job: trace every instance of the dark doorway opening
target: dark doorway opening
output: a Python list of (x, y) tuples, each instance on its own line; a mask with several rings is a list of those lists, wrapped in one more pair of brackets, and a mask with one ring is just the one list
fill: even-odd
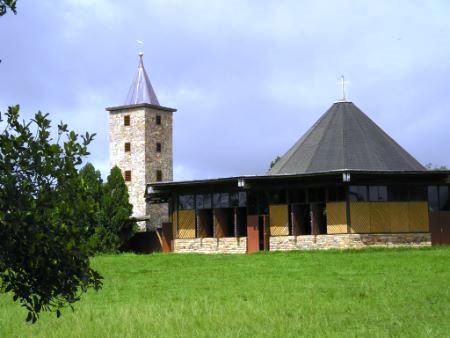
[(309, 204), (291, 204), (291, 216), (290, 235), (312, 235), (311, 213)]
[(214, 237), (213, 213), (212, 209), (199, 209), (201, 210), (197, 210), (198, 220), (198, 224), (199, 232), (198, 237), (204, 238), (213, 237)]
[(265, 235), (264, 237), (265, 229), (264, 218), (263, 216), (259, 216), (258, 221), (259, 240), (259, 250), (262, 251), (265, 249)]
[(236, 220), (235, 218), (236, 223), (235, 236), (238, 237), (246, 237), (247, 235), (247, 212), (246, 208), (236, 208), (235, 210), (235, 214)]
[(234, 212), (233, 208), (218, 208), (214, 209), (216, 232), (216, 237), (220, 238), (225, 237), (234, 237)]
[(317, 226), (318, 234), (321, 235), (326, 235), (327, 233), (327, 220), (326, 205), (322, 203), (316, 205), (317, 215)]

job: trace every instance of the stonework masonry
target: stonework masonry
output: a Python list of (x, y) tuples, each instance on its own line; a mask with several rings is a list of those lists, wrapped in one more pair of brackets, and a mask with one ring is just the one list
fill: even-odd
[[(368, 247), (419, 247), (431, 245), (430, 233), (398, 233), (396, 234), (342, 234), (334, 235), (280, 236), (270, 237), (270, 251), (312, 250), (361, 248)], [(246, 253), (247, 245), (247, 237), (230, 237), (228, 238), (206, 238), (184, 239), (177, 239), (173, 240), (173, 252), (179, 253)]]
[(224, 238), (206, 238), (184, 239), (177, 239), (173, 240), (173, 244), (174, 252), (181, 253), (242, 253), (240, 254), (246, 253), (247, 243), (247, 237), (226, 237)]
[[(146, 184), (157, 180), (157, 170), (161, 171), (163, 181), (172, 181), (173, 177), (172, 134), (172, 112), (155, 108), (154, 107), (125, 107), (120, 110), (110, 111), (110, 155), (111, 167), (116, 165), (123, 171), (131, 170), (131, 181), (126, 182), (129, 192), (130, 202), (133, 206), (133, 216), (139, 217), (148, 215), (151, 219), (147, 222), (140, 224), (141, 230), (150, 227), (160, 227), (161, 223), (167, 220), (167, 205), (152, 206), (147, 205), (144, 197)], [(130, 115), (130, 126), (124, 126), (124, 119), (126, 115)], [(131, 147), (129, 152), (125, 152), (125, 142), (129, 142)], [(156, 116), (161, 116), (161, 124), (156, 124)], [(157, 143), (161, 143), (161, 152), (157, 152)]]
[(353, 248), (376, 247), (427, 246), (431, 246), (431, 238), (429, 233), (394, 233), (389, 234), (346, 234), (332, 235), (284, 236), (270, 237), (270, 251), (277, 251), (302, 250), (323, 249), (344, 249)]

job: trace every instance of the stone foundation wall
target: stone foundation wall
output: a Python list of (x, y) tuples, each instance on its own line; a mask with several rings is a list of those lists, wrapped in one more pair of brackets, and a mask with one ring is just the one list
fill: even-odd
[[(270, 237), (270, 251), (310, 250), (319, 249), (339, 249), (373, 247), (410, 247), (431, 246), (431, 237), (429, 233), (399, 233), (395, 234), (349, 234), (292, 236), (274, 236)], [(174, 252), (179, 253), (246, 253), (247, 245), (247, 237), (230, 237), (228, 238), (213, 238), (175, 239), (173, 242)]]
[(375, 247), (399, 247), (404, 246), (408, 247), (417, 246), (431, 246), (431, 237), (429, 233), (400, 233), (394, 234), (349, 234), (327, 235), (319, 235), (315, 236), (311, 235), (303, 236), (282, 236), (270, 237), (270, 251), (308, 250), (315, 249), (334, 249), (357, 248), (362, 248), (370, 246)]
[(247, 237), (227, 237), (218, 239), (214, 238), (210, 238), (178, 239), (173, 240), (173, 244), (174, 252), (181, 253), (246, 253), (247, 245)]

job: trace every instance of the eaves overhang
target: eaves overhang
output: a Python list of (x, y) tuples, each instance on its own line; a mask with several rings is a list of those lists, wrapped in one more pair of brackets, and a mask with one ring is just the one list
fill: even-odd
[(175, 112), (178, 110), (173, 108), (162, 106), (146, 103), (139, 103), (141, 104), (125, 105), (110, 107), (105, 108), (105, 110), (110, 112), (130, 109), (137, 108), (148, 108), (165, 111), (171, 112)]

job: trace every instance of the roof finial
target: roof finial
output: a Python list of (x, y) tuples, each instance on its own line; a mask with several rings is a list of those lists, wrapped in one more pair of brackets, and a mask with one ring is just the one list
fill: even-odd
[(342, 87), (342, 99), (340, 101), (344, 102), (348, 100), (346, 100), (345, 85), (350, 83), (348, 82), (350, 81), (345, 81), (344, 75), (341, 75), (341, 80), (337, 83), (340, 84)]
[[(141, 61), (144, 54), (141, 50), (138, 54), (138, 56), (139, 54)], [(139, 45), (143, 45), (144, 43), (143, 41), (139, 40), (137, 40), (137, 44)]]
[[(126, 101), (126, 105), (132, 105), (146, 103), (160, 106), (157, 98), (144, 67), (143, 58), (144, 53), (142, 51), (138, 53), (140, 59), (137, 72), (134, 80), (130, 88)], [(137, 41), (138, 44), (142, 45), (144, 41), (138, 40)]]

